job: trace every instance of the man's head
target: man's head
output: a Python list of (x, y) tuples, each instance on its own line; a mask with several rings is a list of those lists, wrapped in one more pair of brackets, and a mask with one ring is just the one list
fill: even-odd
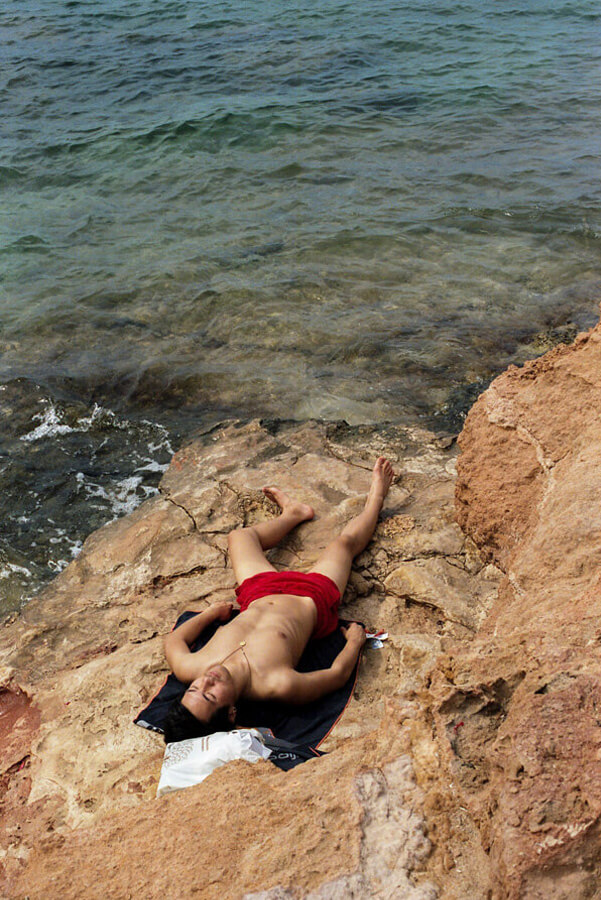
[(164, 735), (166, 743), (202, 736), (220, 731), (230, 731), (234, 726), (236, 711), (234, 704), (237, 698), (237, 694), (234, 682), (229, 672), (224, 666), (216, 665), (210, 669), (203, 675), (192, 682), (182, 697), (174, 702), (170, 708), (164, 723)]

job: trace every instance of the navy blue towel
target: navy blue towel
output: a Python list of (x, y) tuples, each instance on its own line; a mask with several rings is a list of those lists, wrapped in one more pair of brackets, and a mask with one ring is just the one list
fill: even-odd
[[(272, 750), (271, 761), (283, 769), (289, 769), (309, 758), (321, 755), (318, 748), (341, 716), (349, 701), (355, 685), (359, 661), (343, 687), (313, 702), (300, 706), (274, 702), (238, 700), (236, 725), (265, 729), (273, 735), (273, 739), (267, 738), (266, 743)], [(183, 695), (187, 686), (170, 673), (159, 692), (134, 720), (137, 725), (162, 733), (164, 719), (172, 702)], [(342, 630), (339, 626), (334, 633), (325, 638), (309, 641), (297, 667), (298, 671), (305, 672), (329, 668), (346, 643)], [(192, 651), (199, 649), (213, 636), (220, 624), (212, 623), (191, 646)], [(179, 616), (175, 628), (197, 613), (188, 611)], [(238, 615), (240, 611), (234, 610), (231, 617)]]

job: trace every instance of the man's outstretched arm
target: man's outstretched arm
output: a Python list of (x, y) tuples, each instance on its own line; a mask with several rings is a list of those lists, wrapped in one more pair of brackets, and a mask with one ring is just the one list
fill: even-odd
[(343, 628), (346, 640), (346, 645), (338, 655), (330, 668), (311, 672), (303, 673), (291, 669), (278, 672), (274, 682), (272, 699), (278, 700), (295, 704), (305, 704), (317, 699), (341, 687), (346, 683), (354, 668), (362, 646), (365, 642), (365, 630), (357, 623), (353, 623), (347, 628)]
[(172, 671), (179, 680), (186, 681), (190, 680), (190, 665), (192, 656), (190, 646), (208, 626), (217, 620), (224, 622), (230, 618), (233, 605), (229, 603), (217, 603), (204, 610), (177, 627), (166, 636), (164, 643), (165, 656)]

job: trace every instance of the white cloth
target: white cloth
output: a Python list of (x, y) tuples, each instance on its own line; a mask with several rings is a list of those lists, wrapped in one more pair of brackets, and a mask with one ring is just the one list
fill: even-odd
[(218, 767), (231, 760), (242, 759), (252, 762), (268, 758), (272, 752), (262, 743), (261, 734), (253, 729), (242, 729), (229, 732), (217, 732), (207, 736), (170, 743), (166, 746), (157, 793), (157, 797), (174, 790), (178, 790), (201, 782)]

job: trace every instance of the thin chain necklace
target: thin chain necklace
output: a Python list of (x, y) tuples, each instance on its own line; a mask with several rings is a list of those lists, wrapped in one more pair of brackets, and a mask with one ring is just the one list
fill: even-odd
[(234, 648), (231, 652), (227, 654), (225, 658), (221, 661), (220, 666), (235, 653), (239, 650), (241, 650), (246, 661), (248, 669), (249, 680), (248, 682), (249, 687), (252, 679), (252, 672), (248, 658), (244, 649), (246, 645), (246, 641), (240, 641), (238, 646)]

